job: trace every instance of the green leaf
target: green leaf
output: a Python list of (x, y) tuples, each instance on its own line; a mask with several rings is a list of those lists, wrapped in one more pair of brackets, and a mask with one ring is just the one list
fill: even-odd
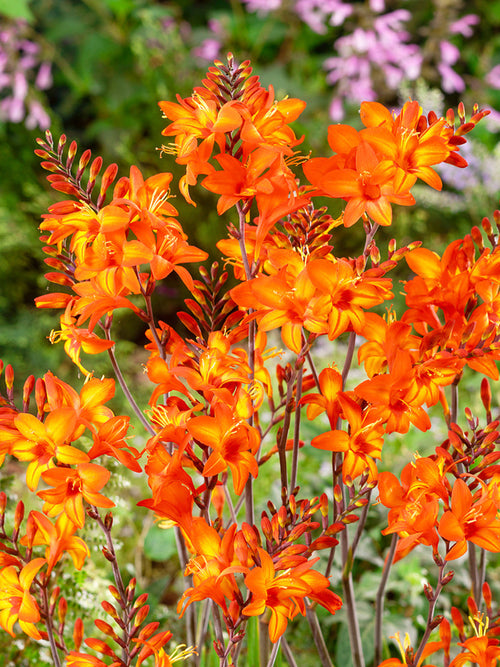
[(144, 544), (144, 553), (148, 559), (159, 562), (166, 561), (173, 557), (176, 553), (176, 547), (174, 531), (171, 529), (162, 529), (155, 523), (150, 529), (146, 537)]
[[(342, 624), (337, 641), (335, 661), (337, 665), (342, 665), (342, 667), (352, 667), (353, 663), (349, 636), (349, 632), (347, 624)], [(374, 630), (375, 620), (362, 624), (361, 633), (361, 639), (363, 654), (367, 665), (373, 660), (374, 652)]]
[(28, 6), (29, 0), (0, 0), (0, 13), (10, 18), (17, 19), (24, 19), (28, 21), (33, 20), (33, 16)]

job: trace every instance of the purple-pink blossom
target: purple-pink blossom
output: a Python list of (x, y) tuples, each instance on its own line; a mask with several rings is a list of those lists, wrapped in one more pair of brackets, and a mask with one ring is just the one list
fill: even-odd
[(40, 48), (38, 44), (24, 37), (26, 25), (23, 21), (17, 21), (7, 25), (0, 32), (0, 120), (18, 123), (24, 120), (26, 125), (30, 129), (37, 127), (47, 129), (50, 125), (50, 118), (38, 97), (37, 90), (43, 90), (48, 88), (52, 85), (51, 67), (50, 63), (41, 59)]

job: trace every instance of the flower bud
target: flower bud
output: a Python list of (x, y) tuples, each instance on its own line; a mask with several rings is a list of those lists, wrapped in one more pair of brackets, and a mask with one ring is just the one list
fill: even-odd
[(148, 598), (148, 594), (146, 593), (142, 593), (144, 594), (139, 595), (135, 601), (133, 605), (134, 610), (135, 609), (141, 607), (146, 603)]
[(10, 401), (13, 397), (14, 371), (11, 364), (7, 364), (5, 368), (5, 382), (7, 390), (7, 394)]
[(484, 582), (482, 587), (482, 591), (483, 597), (486, 607), (486, 608), (489, 612), (491, 610), (492, 596), (491, 589), (488, 583)]
[(84, 628), (82, 618), (78, 617), (75, 622), (74, 626), (73, 635), (73, 640), (76, 651), (79, 651), (83, 638), (83, 634)]
[(19, 529), (24, 517), (25, 509), (23, 501), (19, 501), (16, 508), (14, 516), (14, 531), (16, 538), (19, 532)]
[(139, 609), (133, 621), (133, 623), (135, 627), (139, 627), (144, 622), (147, 617), (149, 613), (150, 608), (149, 605), (145, 605)]
[(30, 375), (26, 380), (23, 387), (23, 409), (26, 413), (29, 409), (29, 405), (30, 397), (33, 391), (35, 384), (35, 379), (34, 375)]
[(65, 620), (67, 612), (68, 606), (67, 600), (63, 597), (61, 597), (60, 599), (59, 597), (58, 611), (58, 615), (59, 621), (61, 625), (64, 625)]

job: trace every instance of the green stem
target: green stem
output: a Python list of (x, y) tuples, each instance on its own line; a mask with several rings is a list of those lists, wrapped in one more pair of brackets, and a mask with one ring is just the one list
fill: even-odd
[(292, 466), (290, 480), (290, 489), (293, 494), (297, 481), (298, 461), (300, 437), (300, 425), (301, 409), (300, 400), (302, 392), (303, 371), (303, 367), (299, 368), (296, 390), (296, 401), (294, 431), (294, 437), (292, 457)]
[(344, 390), (348, 374), (350, 370), (354, 353), (356, 341), (356, 333), (352, 330), (349, 335), (348, 346), (345, 360), (344, 365), (342, 372), (342, 389)]
[(313, 608), (306, 603), (306, 617), (310, 627), (311, 633), (323, 667), (333, 667), (333, 664), (330, 658), (329, 652), (326, 646), (316, 613)]
[(446, 565), (445, 561), (440, 567), (438, 580), (435, 591), (429, 601), (429, 606), (426, 629), (418, 648), (409, 667), (418, 667), (423, 652), (430, 637), (431, 633), (435, 626), (433, 622), (435, 609), (437, 601), (443, 587), (443, 579), (444, 569)]
[[(115, 347), (108, 349), (108, 354), (116, 377), (126, 398), (130, 405), (133, 411), (147, 431), (151, 436), (155, 434), (154, 430), (138, 406), (130, 391), (122, 373), (116, 358), (115, 351), (114, 353)], [(105, 335), (108, 340), (111, 340), (110, 327), (106, 326), (104, 328)]]
[(281, 637), (273, 646), (266, 667), (273, 667), (277, 657), (278, 651), (280, 647), (280, 643)]
[(347, 615), (348, 629), (351, 647), (351, 652), (353, 663), (353, 667), (365, 667), (359, 624), (357, 615), (352, 574), (352, 564), (353, 556), (348, 541), (348, 532), (346, 527), (340, 534), (341, 541), (342, 561), (343, 566), (342, 579), (344, 602), (344, 606)]
[(61, 667), (61, 663), (54, 635), (53, 619), (50, 613), (48, 596), (46, 584), (40, 584), (40, 587), (42, 596), (43, 606), (46, 611), (46, 617), (45, 622), (52, 658), (54, 663), (54, 667)]
[(382, 661), (382, 626), (384, 606), (385, 592), (386, 587), (393, 562), (399, 537), (395, 532), (392, 537), (391, 544), (385, 560), (381, 578), (376, 597), (375, 606), (375, 636), (374, 643), (375, 649), (374, 660), (374, 664), (377, 665)]

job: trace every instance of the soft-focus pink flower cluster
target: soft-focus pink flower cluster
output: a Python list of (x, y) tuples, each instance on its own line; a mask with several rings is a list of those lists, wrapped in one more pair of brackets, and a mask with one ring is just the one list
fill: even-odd
[[(339, 121), (343, 118), (345, 104), (377, 99), (379, 95), (375, 81), (381, 78), (388, 89), (398, 92), (403, 82), (414, 81), (420, 76), (423, 62), (423, 53), (420, 45), (412, 42), (412, 34), (404, 28), (413, 16), (407, 8), (396, 8), (386, 13), (385, 0), (367, 0), (366, 5), (338, 0), (296, 0), (287, 4), (315, 33), (326, 34), (334, 27), (341, 27), (344, 34), (336, 38), (333, 44), (335, 55), (325, 60), (324, 66), (327, 71), (327, 81), (336, 87), (335, 96), (330, 108), (330, 114), (333, 120)], [(459, 62), (460, 51), (450, 40), (440, 40), (438, 59), (433, 64), (441, 78), (441, 88), (445, 93), (463, 92), (466, 83), (453, 67)], [(474, 26), (480, 21), (479, 17), (469, 13), (447, 26), (447, 34), (468, 37), (472, 35)], [(241, 0), (247, 10), (264, 15), (283, 7), (283, 0)], [(362, 14), (363, 26), (358, 19)]]
[(0, 30), (0, 120), (18, 123), (24, 121), (27, 128), (32, 129), (38, 127), (46, 130), (50, 125), (50, 118), (37, 95), (37, 91), (48, 89), (52, 84), (51, 67), (50, 63), (40, 59), (40, 48), (37, 43), (26, 38), (26, 32), (27, 24), (20, 20), (4, 24)]

